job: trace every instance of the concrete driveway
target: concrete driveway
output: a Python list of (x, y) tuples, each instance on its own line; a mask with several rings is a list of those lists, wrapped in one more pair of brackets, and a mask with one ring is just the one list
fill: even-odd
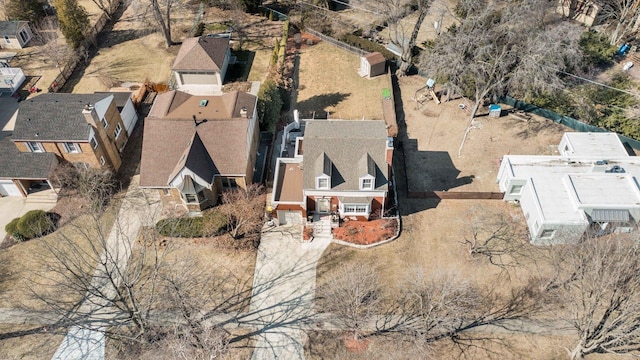
[(56, 203), (39, 203), (35, 202), (27, 203), (26, 198), (14, 196), (9, 197), (4, 197), (0, 198), (0, 244), (3, 242), (6, 235), (5, 226), (12, 220), (23, 215), (30, 210), (42, 210), (47, 211), (54, 207)]

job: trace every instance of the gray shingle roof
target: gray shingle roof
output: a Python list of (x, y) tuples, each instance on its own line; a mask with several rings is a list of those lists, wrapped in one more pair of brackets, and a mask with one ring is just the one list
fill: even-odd
[(93, 104), (111, 95), (108, 94), (77, 94), (47, 93), (24, 101), (20, 103), (12, 139), (22, 141), (89, 141), (90, 128), (87, 123), (82, 112), (86, 104)]
[(24, 21), (0, 21), (0, 36), (8, 35), (15, 36), (21, 23), (26, 22)]
[(316, 164), (319, 157), (326, 155), (333, 165), (331, 182), (332, 190), (348, 191), (353, 190), (359, 190), (359, 178), (367, 173), (360, 173), (362, 169), (358, 162), (368, 154), (375, 165), (375, 189), (382, 189), (387, 185), (386, 143), (387, 133), (384, 121), (380, 120), (307, 120), (304, 137), (304, 154), (303, 161), (312, 166), (305, 166), (303, 178), (303, 189), (315, 189)]
[(106, 97), (110, 95), (113, 95), (116, 106), (118, 109), (118, 111), (122, 111), (122, 109), (126, 104), (127, 102), (131, 97), (132, 92), (94, 92), (95, 95), (103, 95)]
[(12, 141), (7, 131), (0, 133), (0, 178), (5, 179), (46, 179), (50, 177), (58, 163), (56, 156), (52, 153), (40, 153), (20, 152)]

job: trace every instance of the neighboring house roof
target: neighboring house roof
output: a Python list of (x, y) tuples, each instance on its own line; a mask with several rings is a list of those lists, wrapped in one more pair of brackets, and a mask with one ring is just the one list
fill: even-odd
[(184, 40), (173, 64), (172, 70), (204, 70), (221, 71), (223, 66), (229, 44), (229, 37), (225, 36), (218, 37), (202, 36), (203, 37), (188, 38)]
[(99, 95), (103, 95), (107, 96), (112, 95), (114, 96), (114, 100), (119, 112), (121, 112), (124, 107), (126, 104), (131, 98), (131, 96), (132, 92), (96, 92), (93, 94)]
[(17, 34), (18, 30), (23, 23), (27, 23), (27, 21), (0, 21), (0, 36), (8, 35), (12, 35), (14, 36)]
[(585, 132), (568, 132), (563, 135), (561, 144), (565, 143), (569, 146), (569, 150), (559, 149), (561, 153), (568, 156), (575, 155), (583, 157), (596, 157), (602, 160), (606, 160), (610, 158), (617, 158), (630, 156), (616, 133), (606, 132), (601, 133)]
[(112, 95), (98, 94), (78, 94), (48, 93), (31, 98), (20, 103), (12, 138), (16, 141), (88, 141), (90, 133), (90, 128), (82, 112), (87, 104), (96, 104)]
[(384, 189), (388, 181), (387, 177), (386, 148), (387, 133), (384, 120), (307, 120), (304, 137), (304, 161), (307, 165), (303, 175), (303, 189), (316, 189), (316, 170), (326, 171), (324, 156), (328, 159), (332, 165), (331, 174), (331, 189), (343, 191), (360, 190), (360, 178), (370, 172), (375, 173), (375, 189)]
[(57, 165), (58, 161), (54, 153), (40, 153), (20, 152), (12, 141), (7, 131), (0, 133), (0, 178), (5, 179), (46, 179), (50, 177)]
[[(194, 96), (178, 91), (171, 91), (158, 96), (145, 122), (140, 172), (141, 176), (140, 182), (141, 186), (158, 187), (167, 187), (169, 183), (183, 168), (187, 168), (206, 181), (211, 181), (214, 175), (238, 175), (247, 173), (247, 135), (257, 98), (250, 94), (238, 92), (229, 93), (218, 96)], [(247, 118), (240, 116), (241, 108), (247, 108)], [(202, 100), (206, 100), (206, 106), (200, 106)], [(195, 125), (193, 115), (200, 125)]]

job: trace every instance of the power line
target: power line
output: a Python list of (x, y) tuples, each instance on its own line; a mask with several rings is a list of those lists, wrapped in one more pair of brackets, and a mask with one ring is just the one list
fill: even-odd
[(587, 82), (607, 88), (613, 90), (628, 94), (633, 96), (640, 97), (640, 94), (631, 92), (627, 90), (617, 88), (586, 78), (570, 73), (561, 70), (553, 69), (559, 72), (582, 80)]

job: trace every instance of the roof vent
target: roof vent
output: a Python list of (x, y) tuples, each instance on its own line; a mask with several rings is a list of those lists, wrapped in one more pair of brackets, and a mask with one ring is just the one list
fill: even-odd
[(200, 101), (199, 104), (200, 107), (206, 107), (208, 103), (208, 100), (206, 99), (204, 99)]
[(605, 172), (610, 173), (625, 173), (625, 169), (617, 165), (615, 165)]

